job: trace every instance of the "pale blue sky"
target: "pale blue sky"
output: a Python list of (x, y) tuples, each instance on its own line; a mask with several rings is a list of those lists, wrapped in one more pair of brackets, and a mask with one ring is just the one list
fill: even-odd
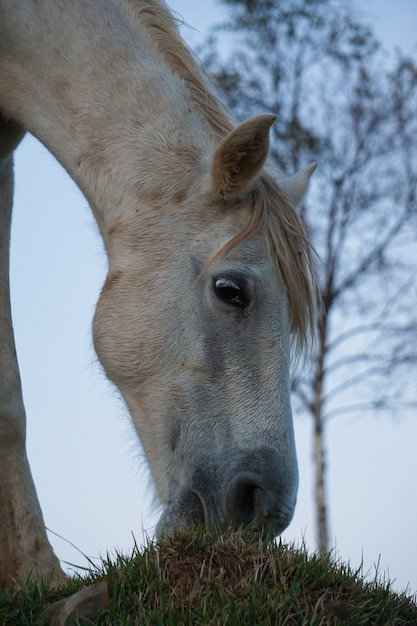
[[(18, 151), (16, 162), (16, 196), (13, 229), (12, 270), (13, 307), (17, 344), (28, 416), (28, 444), (30, 458), (47, 526), (66, 538), (92, 558), (117, 548), (128, 551), (133, 545), (132, 532), (141, 543), (144, 530), (151, 534), (157, 516), (151, 512), (152, 495), (140, 451), (122, 404), (97, 365), (91, 343), (90, 326), (95, 304), (105, 274), (106, 264), (97, 230), (86, 202), (67, 175), (36, 141), (28, 136)], [(388, 570), (396, 589), (403, 589), (409, 582), (412, 592), (417, 591), (416, 485), (417, 481), (417, 418), (411, 414), (396, 421), (378, 420), (368, 416), (336, 420), (330, 424), (327, 435), (331, 534), (335, 541), (337, 553), (357, 567), (363, 558), (364, 570), (373, 573), (373, 565), (380, 560), (380, 571)], [(390, 49), (398, 44), (411, 51), (417, 38), (417, 5), (415, 0), (375, 0), (363, 2), (357, 4), (374, 19), (379, 34)], [(314, 548), (310, 422), (296, 418), (295, 423), (301, 478), (298, 506), (294, 520), (284, 535), (284, 540), (300, 542), (304, 536), (309, 548)], [(215, 1), (172, 0), (170, 4), (197, 32), (184, 27), (184, 36), (195, 46), (200, 35), (224, 10)], [(67, 544), (50, 536), (59, 556), (73, 563), (85, 565), (84, 558)]]

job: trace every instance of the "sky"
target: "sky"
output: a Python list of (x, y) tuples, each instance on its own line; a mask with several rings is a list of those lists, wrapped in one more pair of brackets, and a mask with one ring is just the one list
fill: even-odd
[[(120, 550), (127, 552), (151, 536), (158, 516), (152, 505), (152, 490), (143, 455), (117, 391), (107, 382), (94, 354), (91, 337), (91, 322), (96, 301), (106, 273), (106, 261), (98, 231), (86, 201), (61, 167), (36, 140), (28, 135), (17, 151), (15, 207), (12, 235), (11, 269), (13, 317), (28, 420), (28, 453), (47, 527), (65, 539), (49, 534), (59, 558), (68, 563), (86, 567), (84, 554), (93, 559)], [(380, 577), (390, 577), (395, 590), (417, 592), (417, 526), (417, 418), (410, 413), (394, 420), (360, 416), (331, 421), (327, 430), (330, 528), (335, 554), (356, 568), (363, 564), (363, 571), (372, 579), (377, 568)], [(369, 16), (385, 46), (392, 51), (396, 45), (416, 54), (417, 8), (415, 0), (368, 0), (357, 5)], [(295, 518), (283, 535), (284, 541), (304, 542), (311, 551), (316, 547), (312, 496), (311, 425), (308, 419), (294, 418), (300, 471), (300, 487)], [(184, 17), (183, 35), (192, 46), (198, 43), (209, 25), (224, 16), (224, 9), (216, 1), (171, 0), (170, 6)]]

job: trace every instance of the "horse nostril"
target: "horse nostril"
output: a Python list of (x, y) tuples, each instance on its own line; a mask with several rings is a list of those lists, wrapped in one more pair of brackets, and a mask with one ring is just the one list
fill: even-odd
[(203, 502), (197, 492), (188, 490), (179, 497), (179, 498), (168, 505), (162, 515), (156, 527), (156, 533), (158, 537), (172, 533), (176, 531), (187, 531), (195, 527), (205, 527), (206, 523), (206, 515)]
[(183, 509), (181, 512), (181, 516), (184, 516), (184, 518), (189, 520), (189, 526), (194, 527), (200, 526), (204, 527), (206, 522), (206, 518), (204, 506), (203, 502), (198, 493), (194, 491), (190, 491), (187, 498), (184, 502)]
[(228, 518), (229, 522), (234, 526), (241, 526), (245, 527), (249, 526), (255, 522), (257, 526), (263, 526), (263, 521), (267, 515), (265, 504), (265, 499), (266, 493), (257, 480), (245, 474), (245, 475), (236, 477), (231, 486), (227, 495), (226, 505)]

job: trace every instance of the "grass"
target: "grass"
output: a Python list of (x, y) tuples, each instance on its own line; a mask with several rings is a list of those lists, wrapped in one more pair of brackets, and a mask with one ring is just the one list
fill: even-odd
[(382, 626), (417, 625), (417, 606), (410, 596), (391, 592), (389, 582), (367, 582), (345, 564), (335, 564), (329, 556), (309, 556), (306, 551), (282, 544), (267, 545), (249, 540), (241, 533), (218, 537), (196, 533), (176, 537), (149, 544), (142, 550), (136, 549), (131, 557), (119, 555), (113, 560), (109, 558), (103, 561), (99, 572), (88, 574), (85, 579), (73, 578), (64, 587), (51, 591), (28, 582), (21, 588), (0, 596), (0, 624), (6, 626), (42, 625), (40, 615), (45, 606), (73, 593), (85, 585), (103, 579), (108, 582), (109, 600), (106, 608), (92, 620), (79, 618), (79, 625), (120, 626), (124, 625), (157, 626), (182, 625), (267, 626), (378, 625)]

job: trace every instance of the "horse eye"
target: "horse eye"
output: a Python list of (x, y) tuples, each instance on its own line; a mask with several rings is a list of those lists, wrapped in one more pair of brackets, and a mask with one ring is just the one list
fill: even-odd
[(214, 280), (214, 290), (217, 296), (223, 301), (231, 305), (242, 308), (247, 305), (247, 297), (241, 285), (231, 278), (218, 278)]

